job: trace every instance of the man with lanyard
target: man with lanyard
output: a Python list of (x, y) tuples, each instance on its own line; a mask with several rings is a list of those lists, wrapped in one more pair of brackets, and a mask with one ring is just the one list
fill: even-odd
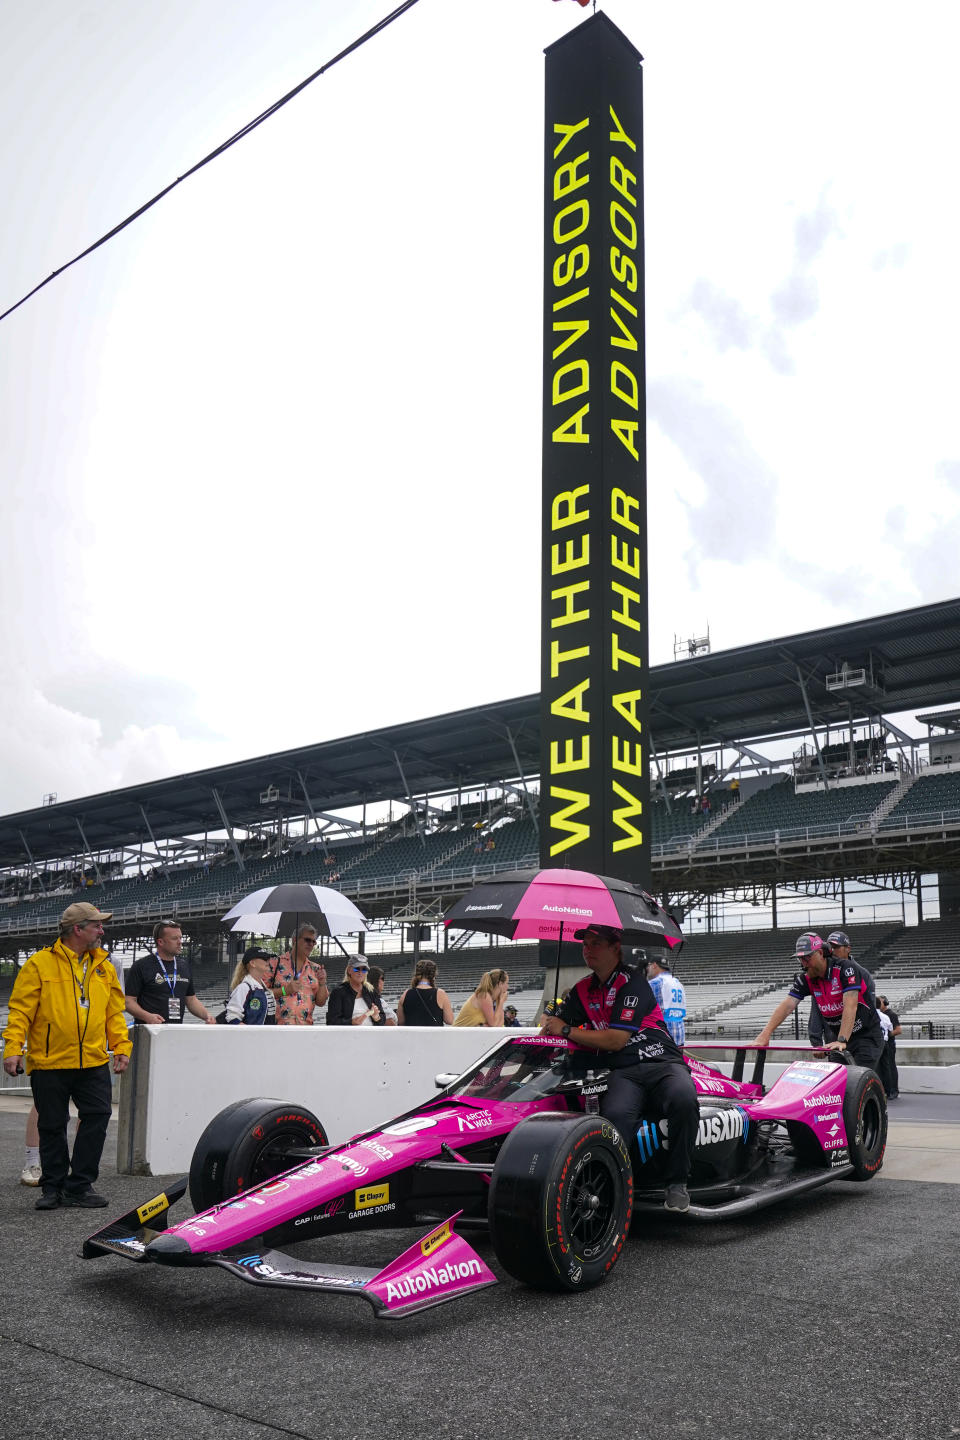
[(804, 933), (796, 940), (795, 952), (802, 970), (795, 975), (786, 997), (778, 1003), (767, 1023), (752, 1043), (759, 1046), (768, 1045), (778, 1026), (795, 1010), (802, 999), (809, 995), (818, 1008), (822, 1019), (825, 1050), (848, 1049), (857, 1064), (876, 1069), (882, 1053), (883, 1039), (868, 973), (852, 960), (836, 958), (818, 934)]
[[(71, 904), (61, 915), (59, 939), (29, 957), (18, 974), (10, 995), (8, 1024), (4, 1032), (3, 1068), (10, 1076), (22, 1072), (24, 1053), (38, 1116), (42, 1192), (35, 1205), (38, 1210), (52, 1210), (63, 1205), (90, 1209), (107, 1205), (107, 1199), (93, 1192), (111, 1113), (112, 1097), (107, 1048), (112, 1049), (114, 1072), (126, 1069), (132, 1048), (124, 1017), (123, 995), (107, 951), (98, 945), (110, 914), (84, 902)], [(67, 1129), (71, 1099), (80, 1115), (72, 1156), (68, 1150)]]
[(557, 1014), (543, 1018), (542, 1032), (563, 1037), (586, 1050), (599, 1052), (611, 1072), (607, 1089), (600, 1102), (601, 1113), (625, 1135), (632, 1138), (642, 1117), (666, 1117), (668, 1128), (665, 1209), (686, 1212), (690, 1204), (687, 1186), (699, 1122), (699, 1107), (695, 1086), (679, 1049), (664, 1026), (663, 1017), (651, 987), (638, 971), (624, 967), (621, 954), (621, 931), (612, 927), (592, 924), (574, 933), (583, 943), (584, 963), (592, 974), (576, 983)]
[(670, 971), (670, 962), (665, 954), (661, 960), (642, 951), (638, 951), (638, 966), (642, 973), (643, 958), (646, 957), (646, 976), (662, 1012), (667, 1030), (678, 1046), (682, 1047), (685, 1042), (686, 999), (683, 985)]
[(177, 922), (160, 921), (153, 930), (155, 952), (140, 957), (130, 966), (125, 978), (126, 1009), (140, 1024), (182, 1024), (184, 1007), (208, 1025), (216, 1023), (195, 993), (189, 960), (181, 958), (182, 932)]

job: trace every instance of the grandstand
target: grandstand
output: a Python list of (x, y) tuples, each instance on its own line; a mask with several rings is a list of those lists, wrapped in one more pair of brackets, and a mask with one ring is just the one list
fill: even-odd
[[(928, 733), (910, 736), (908, 712), (922, 705), (952, 706), (960, 693), (960, 600), (688, 659), (651, 669), (652, 791), (648, 822), (654, 887), (684, 912), (705, 913), (710, 932), (722, 932), (729, 909), (750, 899), (768, 919), (765, 931), (692, 934), (682, 958), (693, 1024), (748, 1031), (790, 972), (790, 944), (777, 929), (777, 903), (797, 894), (837, 901), (835, 924), (845, 920), (842, 886), (869, 883), (888, 897), (910, 896), (912, 909), (935, 896), (943, 918), (910, 928), (895, 922), (859, 932), (856, 953), (875, 969), (904, 1021), (935, 1028), (958, 1026), (960, 938), (951, 927), (960, 889), (960, 740), (956, 709), (918, 715)], [(66, 903), (84, 897), (115, 913), (110, 934), (135, 945), (159, 918), (176, 917), (216, 991), (231, 948), (218, 919), (239, 897), (263, 885), (292, 879), (334, 885), (348, 893), (373, 922), (368, 952), (383, 959), (394, 999), (408, 976), (412, 954), (396, 950), (404, 927), (413, 926), (413, 944), (444, 943), (438, 923), (444, 909), (482, 875), (539, 863), (539, 697), (529, 696), (0, 817), (0, 952), (13, 959), (49, 934)], [(470, 993), (490, 954), (471, 947), (437, 955), (450, 994)], [(540, 965), (519, 956), (505, 962), (522, 1012), (543, 985)]]

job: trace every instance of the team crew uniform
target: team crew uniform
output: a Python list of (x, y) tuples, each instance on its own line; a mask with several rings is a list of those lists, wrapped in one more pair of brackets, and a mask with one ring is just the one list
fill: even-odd
[(822, 1017), (823, 1039), (828, 1043), (838, 1039), (845, 993), (853, 990), (858, 992), (858, 1003), (854, 1025), (847, 1044), (847, 1049), (859, 1065), (876, 1069), (883, 1051), (883, 1036), (868, 973), (853, 960), (828, 959), (826, 974), (819, 980), (799, 972), (795, 976), (788, 992), (789, 996), (798, 1002), (809, 995)]
[(561, 1006), (558, 1016), (570, 1025), (595, 1030), (611, 1028), (628, 1030), (630, 1038), (622, 1050), (602, 1053), (601, 1062), (611, 1070), (607, 1091), (601, 1098), (600, 1113), (632, 1140), (642, 1117), (666, 1117), (669, 1127), (668, 1163), (663, 1183), (684, 1185), (691, 1169), (699, 1119), (697, 1092), (679, 1048), (666, 1029), (663, 1016), (649, 983), (638, 972), (619, 965), (603, 985), (592, 975), (580, 979)]
[(182, 1024), (186, 999), (195, 995), (190, 961), (179, 955), (169, 963), (165, 962), (155, 953), (148, 953), (134, 961), (127, 971), (124, 984), (125, 994), (135, 1000), (144, 1010), (162, 1017), (166, 1023)]

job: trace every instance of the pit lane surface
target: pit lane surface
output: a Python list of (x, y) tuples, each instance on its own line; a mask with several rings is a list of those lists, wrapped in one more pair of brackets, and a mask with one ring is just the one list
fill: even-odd
[[(0, 1219), (6, 1300), (0, 1325), (2, 1434), (11, 1437), (169, 1437), (172, 1432), (200, 1440), (266, 1440), (273, 1436), (479, 1439), (512, 1434), (539, 1440), (564, 1436), (764, 1437), (792, 1440), (896, 1434), (904, 1440), (941, 1440), (960, 1435), (956, 1282), (958, 1190), (954, 1184), (885, 1178), (867, 1185), (842, 1183), (739, 1222), (699, 1227), (657, 1217), (640, 1225), (610, 1283), (575, 1298), (532, 1293), (511, 1281), (401, 1322), (380, 1322), (361, 1300), (253, 1290), (217, 1270), (183, 1271), (75, 1258), (82, 1239), (106, 1219), (159, 1192), (162, 1181), (117, 1175), (107, 1163), (98, 1186), (112, 1200), (107, 1212), (34, 1211), (35, 1192), (15, 1183), (22, 1161), (23, 1107), (0, 1112)], [(306, 1257), (364, 1264), (385, 1263), (408, 1241), (396, 1232), (297, 1246)], [(906, 1133), (948, 1124), (959, 1107), (938, 1105), (940, 1097), (912, 1097), (921, 1113), (890, 1107)], [(499, 1273), (487, 1242), (477, 1248)]]

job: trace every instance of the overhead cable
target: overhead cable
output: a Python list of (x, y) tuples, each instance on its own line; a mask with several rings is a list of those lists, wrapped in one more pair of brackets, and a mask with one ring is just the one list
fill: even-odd
[(324, 73), (385, 29), (415, 4), (418, 0), (404, 0), (394, 10), (248, 123), (79, 254), (55, 270), (13, 305), (0, 314), (1, 322), (57, 277), (102, 246), (130, 225), (184, 181), (222, 154), (272, 116)]

